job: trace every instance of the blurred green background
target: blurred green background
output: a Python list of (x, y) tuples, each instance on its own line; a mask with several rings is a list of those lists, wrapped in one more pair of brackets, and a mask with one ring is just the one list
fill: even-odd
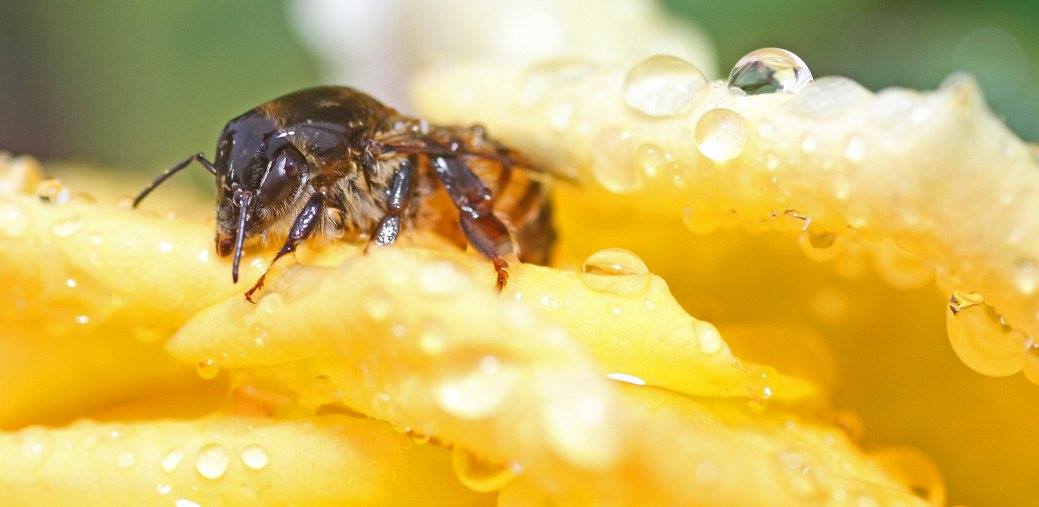
[[(197, 150), (211, 151), (218, 131), (226, 120), (259, 102), (296, 88), (320, 82), (320, 65), (296, 35), (297, 30), (287, 14), (292, 3), (272, 0), (146, 2), (142, 1), (0, 0), (0, 149), (52, 159), (65, 159), (152, 171)], [(778, 45), (795, 51), (807, 61), (816, 76), (838, 74), (850, 76), (873, 89), (893, 85), (933, 89), (953, 70), (969, 70), (978, 76), (994, 109), (1025, 139), (1039, 139), (1039, 88), (1031, 85), (1039, 80), (1039, 2), (913, 2), (796, 0), (756, 2), (720, 2), (701, 0), (668, 0), (673, 12), (697, 21), (717, 45), (722, 69), (753, 48)]]

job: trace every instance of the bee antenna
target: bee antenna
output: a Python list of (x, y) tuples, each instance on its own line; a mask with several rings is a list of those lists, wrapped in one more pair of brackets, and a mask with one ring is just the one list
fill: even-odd
[(238, 271), (243, 249), (247, 219), (247, 209), (252, 197), (251, 193), (239, 191), (235, 199), (239, 205), (239, 212), (236, 237), (234, 247), (234, 252), (232, 270), (232, 279), (234, 283), (238, 282), (239, 275)]
[(208, 171), (214, 175), (217, 173), (215, 166), (210, 161), (206, 159), (203, 153), (196, 153), (166, 170), (146, 186), (133, 200), (133, 207), (136, 208), (143, 199), (159, 186), (172, 176), (187, 167), (192, 162), (197, 161), (205, 167)]

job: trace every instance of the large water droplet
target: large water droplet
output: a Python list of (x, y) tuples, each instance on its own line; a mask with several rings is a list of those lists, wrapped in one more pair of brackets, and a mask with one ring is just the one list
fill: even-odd
[(591, 161), (591, 172), (596, 181), (608, 190), (619, 193), (634, 191), (642, 186), (642, 173), (637, 168), (633, 159), (633, 150), (630, 132), (614, 127), (608, 127), (599, 132), (593, 141)]
[(505, 486), (517, 476), (520, 470), (519, 466), (513, 463), (507, 464), (494, 463), (483, 459), (469, 451), (456, 446), (452, 451), (452, 466), (458, 479), (467, 487), (478, 492), (491, 492), (499, 490)]
[(499, 359), (493, 356), (484, 356), (474, 370), (456, 378), (443, 382), (437, 391), (437, 403), (445, 411), (460, 418), (475, 419), (490, 416), (498, 409), (508, 396), (517, 378), (517, 374), (510, 369), (502, 368)]
[(624, 81), (623, 96), (626, 105), (644, 114), (655, 117), (666, 117), (679, 115), (700, 91), (706, 89), (707, 81), (701, 71), (691, 63), (673, 56), (657, 55), (648, 58), (635, 65), (628, 73)]
[(1000, 377), (1015, 374), (1021, 370), (1024, 360), (1026, 339), (1024, 334), (1009, 327), (996, 312), (994, 308), (986, 304), (982, 296), (976, 293), (954, 291), (949, 301), (949, 307), (946, 317), (947, 333), (954, 352), (970, 368), (985, 375)]
[(708, 111), (702, 115), (695, 127), (694, 138), (699, 151), (706, 157), (717, 163), (724, 163), (741, 155), (747, 145), (749, 138), (747, 121), (740, 115), (734, 111), (723, 108), (716, 108)]
[(167, 452), (161, 461), (161, 467), (166, 472), (171, 472), (177, 468), (185, 456), (185, 452), (180, 449), (176, 448)]
[(270, 463), (270, 457), (266, 449), (258, 444), (250, 444), (244, 448), (241, 454), (241, 459), (244, 465), (250, 469), (259, 470), (264, 468)]
[(199, 474), (206, 478), (215, 480), (223, 476), (227, 469), (229, 462), (229, 458), (225, 450), (221, 445), (214, 443), (210, 443), (199, 449), (196, 458), (195, 467)]
[(939, 468), (929, 457), (914, 449), (906, 447), (896, 447), (881, 450), (872, 454), (872, 458), (909, 488), (915, 495), (927, 501), (932, 505), (946, 505), (946, 488)]
[(615, 294), (630, 297), (638, 296), (644, 293), (649, 289), (652, 279), (648, 269), (644, 262), (634, 253), (624, 249), (614, 248), (608, 248), (597, 252), (588, 257), (583, 264), (580, 279), (587, 287), (595, 291)]
[(812, 81), (812, 76), (808, 67), (801, 58), (788, 50), (777, 48), (762, 48), (747, 54), (737, 62), (729, 76), (728, 84), (745, 92), (752, 95), (777, 92), (792, 93), (796, 92)]

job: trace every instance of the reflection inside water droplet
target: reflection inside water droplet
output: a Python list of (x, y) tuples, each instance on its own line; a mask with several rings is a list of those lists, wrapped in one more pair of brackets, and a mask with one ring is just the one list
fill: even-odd
[(195, 467), (199, 474), (209, 479), (215, 480), (223, 476), (227, 469), (229, 462), (229, 458), (223, 447), (215, 443), (211, 443), (206, 445), (199, 449), (196, 459)]
[(737, 62), (730, 74), (728, 82), (729, 86), (737, 88), (751, 95), (779, 92), (788, 93), (793, 93), (799, 90), (812, 81), (812, 76), (808, 67), (800, 57), (790, 51), (779, 48), (762, 48), (747, 54)]
[(989, 376), (1006, 376), (1014, 374), (1022, 369), (1026, 351), (1026, 338), (1024, 334), (1008, 326), (994, 308), (987, 304), (980, 294), (968, 292), (953, 291), (949, 301), (949, 309), (946, 315), (947, 333), (954, 352), (969, 368)]

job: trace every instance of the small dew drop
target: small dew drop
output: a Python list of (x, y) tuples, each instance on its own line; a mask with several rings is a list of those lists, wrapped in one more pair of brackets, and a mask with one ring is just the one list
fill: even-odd
[(175, 500), (174, 505), (176, 507), (201, 507), (200, 504), (189, 499), (182, 499), (184, 498)]
[(168, 473), (174, 471), (182, 461), (185, 456), (185, 452), (178, 448), (176, 448), (167, 452), (165, 456), (162, 459), (160, 463), (163, 470)]
[(1028, 296), (1034, 293), (1039, 283), (1039, 270), (1033, 260), (1025, 259), (1018, 262), (1014, 279), (1016, 287), (1021, 294)]
[(117, 465), (121, 468), (129, 468), (133, 466), (136, 462), (136, 458), (134, 454), (130, 451), (126, 451), (119, 454), (117, 458)]
[(808, 67), (803, 60), (795, 54), (787, 50), (778, 48), (762, 48), (747, 54), (736, 63), (729, 76), (728, 82), (729, 86), (737, 88), (750, 95), (780, 92), (787, 93), (795, 93), (812, 81), (812, 75)]
[(593, 141), (591, 160), (591, 171), (593, 176), (598, 183), (608, 190), (619, 193), (634, 191), (642, 186), (642, 174), (635, 165), (631, 140), (631, 133), (620, 128), (608, 127), (600, 131)]
[(215, 378), (219, 370), (215, 363), (214, 359), (209, 358), (197, 363), (196, 368), (197, 373), (202, 379), (209, 380)]
[(949, 308), (946, 314), (947, 333), (954, 352), (970, 368), (985, 375), (998, 377), (1011, 375), (1021, 371), (1024, 362), (1026, 338), (1023, 333), (1008, 326), (994, 308), (987, 304), (980, 294), (967, 292), (953, 291), (949, 301)]
[(2, 204), (0, 207), (0, 232), (11, 238), (16, 238), (22, 236), (28, 228), (28, 224), (25, 216), (21, 209), (14, 205)]
[(1036, 343), (1033, 338), (1029, 343), (1025, 353), (1022, 369), (1022, 372), (1026, 379), (1035, 384), (1039, 385), (1039, 343)]
[(408, 435), (411, 439), (414, 444), (419, 445), (424, 445), (428, 444), (431, 440), (431, 435), (419, 432), (413, 431), (408, 431)]
[(87, 315), (81, 314), (74, 317), (74, 321), (78, 324), (81, 325), (85, 325), (89, 324), (91, 320), (89, 316)]
[(388, 297), (382, 291), (374, 291), (365, 297), (362, 304), (365, 311), (373, 320), (380, 321), (388, 317), (391, 307), (391, 303)]
[(621, 307), (616, 305), (614, 305), (610, 307), (610, 313), (613, 315), (618, 316), (622, 314), (623, 312)]
[[(649, 289), (652, 279), (647, 266), (635, 253), (624, 249), (616, 248), (608, 248), (597, 252), (588, 257), (583, 263), (580, 278), (583, 284), (594, 291), (615, 294), (630, 297), (634, 297), (643, 294)], [(611, 308), (611, 312), (618, 313)]]
[(69, 237), (81, 229), (82, 224), (78, 217), (74, 217), (72, 218), (67, 218), (56, 222), (51, 226), (51, 231), (56, 237), (63, 238)]
[(718, 352), (723, 348), (724, 344), (719, 332), (712, 324), (704, 321), (696, 321), (694, 324), (694, 330), (696, 334), (700, 350), (705, 354), (714, 354)]
[(729, 109), (717, 108), (708, 111), (701, 116), (695, 127), (694, 137), (698, 150), (707, 158), (717, 163), (724, 163), (741, 155), (746, 147), (749, 138), (747, 121), (739, 114)]
[(40, 182), (36, 188), (36, 195), (41, 201), (53, 204), (62, 204), (68, 201), (70, 193), (67, 187), (57, 178), (49, 178)]
[(168, 484), (163, 483), (159, 483), (156, 487), (156, 491), (158, 495), (167, 495), (172, 491), (172, 487)]
[(208, 263), (210, 258), (210, 254), (208, 249), (203, 249), (198, 252), (196, 256), (196, 260), (201, 263)]
[(223, 476), (227, 469), (229, 462), (229, 458), (223, 447), (218, 444), (210, 443), (200, 448), (196, 456), (195, 467), (198, 473), (207, 479), (216, 480)]
[(623, 87), (623, 95), (625, 104), (635, 110), (652, 117), (666, 117), (679, 115), (700, 91), (706, 89), (707, 81), (702, 72), (692, 64), (675, 56), (657, 55), (648, 58), (635, 65), (627, 74)]
[(266, 467), (270, 461), (270, 456), (265, 448), (258, 444), (250, 444), (243, 449), (241, 455), (241, 459), (244, 465), (249, 468), (255, 470), (260, 470)]
[(460, 447), (455, 447), (452, 451), (452, 467), (459, 480), (467, 487), (478, 492), (491, 492), (499, 490), (508, 484), (518, 475), (519, 467), (514, 465), (494, 463), (483, 459)]
[(168, 241), (160, 241), (158, 245), (159, 251), (162, 253), (168, 253), (172, 252), (174, 247), (172, 243)]
[(477, 419), (491, 416), (505, 401), (518, 378), (513, 370), (502, 368), (499, 359), (493, 356), (486, 356), (479, 360), (476, 368), (458, 377), (443, 382), (437, 390), (436, 400), (441, 409), (457, 417), (468, 419)]
[(273, 315), (279, 312), (284, 305), (284, 300), (280, 293), (275, 292), (271, 292), (262, 297), (257, 304), (257, 310), (267, 315)]
[(842, 155), (849, 161), (853, 163), (861, 162), (865, 158), (866, 152), (866, 144), (863, 138), (859, 136), (853, 136), (847, 141)]
[(447, 296), (455, 294), (467, 285), (467, 280), (465, 276), (453, 263), (444, 261), (431, 264), (422, 268), (418, 275), (418, 285), (420, 290), (427, 295), (436, 296)]
[(65, 282), (66, 287), (71, 288), (76, 288), (78, 284), (76, 280), (72, 278), (68, 278)]

